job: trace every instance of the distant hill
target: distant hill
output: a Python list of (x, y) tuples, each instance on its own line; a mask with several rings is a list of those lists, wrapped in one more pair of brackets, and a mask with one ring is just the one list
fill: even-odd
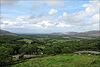
[[(67, 38), (71, 39), (75, 38), (88, 39), (93, 39), (100, 38), (100, 31), (98, 30), (93, 30), (95, 31), (91, 31), (81, 32), (63, 32), (65, 33), (59, 32), (50, 33), (47, 35), (51, 35), (52, 37), (52, 35), (61, 36), (63, 38)], [(16, 36), (20, 34), (18, 34), (12, 33), (8, 31), (2, 30), (0, 28), (0, 35), (9, 35)], [(39, 35), (38, 33), (37, 35)], [(45, 33), (44, 35), (46, 35)], [(29, 33), (29, 35), (30, 35), (30, 34)], [(43, 36), (43, 35), (42, 34), (42, 36)]]
[(77, 32), (66, 32), (62, 34), (71, 35), (75, 35), (79, 33)]
[(100, 36), (100, 31), (96, 30), (97, 31), (88, 31), (79, 33), (76, 35), (83, 35), (94, 36)]
[(0, 36), (5, 35), (7, 35), (18, 36), (14, 33), (12, 33), (8, 31), (2, 30), (0, 28)]
[[(67, 38), (71, 39), (75, 38), (88, 39), (93, 39), (100, 38), (100, 31), (98, 30), (93, 30), (95, 31), (91, 31), (79, 32), (63, 32), (65, 33), (58, 32), (50, 33), (53, 35), (58, 35), (59, 36), (60, 34), (63, 38)], [(64, 36), (67, 35), (69, 36)]]
[(74, 35), (74, 37), (79, 38), (85, 39), (89, 39), (100, 38), (100, 31), (98, 30), (94, 31), (89, 31), (77, 33), (78, 34)]
[[(60, 32), (52, 33), (50, 34), (57, 35), (62, 35), (63, 37), (64, 38), (70, 38), (71, 39), (76, 38), (87, 39), (91, 39), (100, 38), (100, 31), (98, 30), (93, 30), (95, 31), (91, 31), (79, 32), (66, 32), (62, 33)], [(63, 36), (64, 35), (70, 35), (68, 36)]]
[(62, 35), (62, 33), (60, 32), (56, 32), (52, 33), (49, 34), (53, 35)]

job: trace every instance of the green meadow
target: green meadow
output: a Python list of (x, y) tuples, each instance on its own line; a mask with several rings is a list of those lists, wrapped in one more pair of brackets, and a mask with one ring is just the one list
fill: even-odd
[(17, 40), (20, 41), (31, 42), (32, 42), (32, 40), (26, 39), (20, 39), (22, 40)]
[(77, 55), (71, 54), (73, 55), (65, 55), (67, 54), (63, 55), (65, 54), (61, 55), (51, 56), (40, 58), (39, 58), (25, 62), (21, 63), (11, 66), (12, 67), (100, 67), (100, 55), (87, 55), (89, 54), (83, 55)]

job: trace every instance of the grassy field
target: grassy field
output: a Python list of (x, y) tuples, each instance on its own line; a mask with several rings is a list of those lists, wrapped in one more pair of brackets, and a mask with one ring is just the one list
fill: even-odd
[(44, 46), (38, 46), (38, 48), (40, 48), (44, 49), (46, 47)]
[(90, 56), (86, 55), (55, 55), (57, 56), (52, 56), (40, 58), (36, 59), (21, 63), (11, 66), (12, 67), (100, 67), (100, 55), (96, 56), (98, 55), (88, 55)]
[(62, 43), (68, 41), (79, 41), (83, 39), (68, 39), (66, 40), (57, 40), (52, 43)]
[(20, 39), (22, 40), (17, 40), (20, 41), (31, 42), (32, 42), (32, 40), (26, 39)]

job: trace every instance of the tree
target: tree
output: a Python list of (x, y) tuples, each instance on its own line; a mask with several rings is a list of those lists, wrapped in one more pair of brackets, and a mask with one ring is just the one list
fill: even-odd
[(47, 55), (51, 54), (55, 54), (54, 53), (53, 49), (49, 47), (45, 47), (43, 51), (43, 54), (49, 54)]
[(61, 53), (61, 47), (57, 45), (55, 45), (51, 48), (53, 48), (54, 53), (58, 54)]
[(0, 65), (5, 65), (12, 61), (12, 59), (9, 53), (9, 51), (7, 47), (6, 49), (3, 45), (1, 48), (0, 46)]
[(62, 53), (71, 53), (72, 52), (70, 48), (69, 47), (65, 47), (62, 49)]

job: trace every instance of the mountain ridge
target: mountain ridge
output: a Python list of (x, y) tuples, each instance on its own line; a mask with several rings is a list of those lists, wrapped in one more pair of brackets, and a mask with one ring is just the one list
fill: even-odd
[(0, 36), (4, 35), (8, 35), (17, 36), (17, 34), (4, 30), (1, 30), (0, 28)]
[[(87, 39), (91, 39), (100, 38), (100, 30), (93, 30), (95, 31), (91, 31), (79, 32), (63, 32), (65, 33), (59, 32), (50, 33), (47, 35), (55, 35), (62, 36), (64, 38), (70, 38), (70, 37), (68, 37), (71, 36), (71, 39), (72, 38), (76, 38)], [(19, 34), (12, 33), (8, 31), (4, 30), (1, 30), (0, 28), (0, 35), (7, 35), (18, 36)], [(70, 35), (66, 36), (64, 35)], [(46, 34), (45, 32), (44, 34)]]

